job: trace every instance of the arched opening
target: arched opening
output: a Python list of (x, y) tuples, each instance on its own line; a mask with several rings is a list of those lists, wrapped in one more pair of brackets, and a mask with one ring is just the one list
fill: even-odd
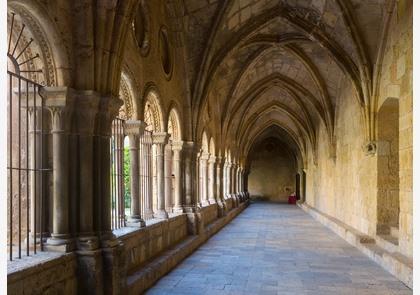
[(286, 144), (276, 137), (270, 136), (256, 144), (250, 153), (249, 157), (250, 165), (250, 170), (248, 188), (250, 194), (252, 198), (281, 202), (286, 202), (289, 195), (296, 191), (296, 163), (292, 153)]
[(144, 121), (146, 124), (145, 131), (145, 135), (150, 137), (152, 142), (153, 142), (150, 157), (151, 164), (152, 190), (152, 209), (154, 213), (158, 211), (158, 168), (156, 158), (157, 160), (157, 147), (153, 140), (153, 135), (163, 131), (163, 125), (162, 112), (160, 107), (158, 97), (154, 91), (150, 91), (147, 96), (144, 107)]
[[(43, 86), (54, 86), (57, 78), (50, 72), (44, 55), (46, 50), (50, 50), (49, 45), (41, 29), (35, 28), (31, 22), (33, 16), (22, 8), (8, 7), (7, 18), (8, 35), (7, 62), (7, 127), (8, 149), (7, 153), (8, 169), (7, 183), (8, 183), (7, 212), (8, 228), (7, 239), (9, 259), (20, 258), (24, 255), (28, 256), (42, 250), (47, 238), (51, 236), (52, 228), (52, 206), (53, 190), (50, 184), (53, 180), (52, 170), (49, 164), (53, 161), (52, 140), (51, 132), (52, 126), (52, 117), (47, 105)], [(54, 73), (54, 68), (50, 68)]]
[(201, 139), (201, 149), (199, 157), (199, 184), (200, 191), (199, 189), (200, 195), (200, 204), (201, 206), (205, 206), (209, 204), (208, 199), (208, 169), (209, 151), (209, 147), (208, 149), (209, 144), (207, 135), (205, 131), (204, 130)]
[(166, 204), (167, 212), (172, 212), (172, 211), (181, 209), (180, 199), (181, 191), (181, 186), (180, 159), (180, 155), (182, 147), (181, 137), (181, 133), (179, 116), (175, 108), (172, 108), (169, 113), (168, 122), (168, 133), (170, 137), (169, 141), (166, 147), (165, 164), (166, 162), (167, 175), (170, 179), (169, 183), (171, 187), (165, 188), (167, 192), (166, 194), (167, 200)]
[(377, 154), (377, 169), (378, 173), (377, 180), (377, 233), (385, 236), (394, 243), (398, 243), (399, 211), (399, 101), (395, 98), (388, 98), (381, 106), (378, 113), (378, 131)]
[(275, 122), (268, 124), (262, 129), (256, 132), (252, 139), (245, 148), (246, 161), (245, 165), (247, 173), (245, 178), (246, 188), (251, 198), (256, 199), (268, 200), (278, 202), (286, 202), (291, 194), (301, 195), (303, 190), (302, 183), (304, 180), (302, 179), (303, 159), (301, 145), (295, 138), (293, 132), (279, 125)]

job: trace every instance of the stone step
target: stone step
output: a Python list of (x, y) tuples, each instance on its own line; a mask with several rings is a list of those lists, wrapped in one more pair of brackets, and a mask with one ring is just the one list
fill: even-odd
[(394, 252), (398, 252), (398, 238), (396, 238), (390, 235), (377, 235), (375, 239), (377, 245), (385, 249), (389, 252), (393, 253)]

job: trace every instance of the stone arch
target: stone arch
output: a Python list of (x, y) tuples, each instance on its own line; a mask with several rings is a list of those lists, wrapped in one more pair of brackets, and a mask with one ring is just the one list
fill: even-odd
[(204, 130), (202, 134), (201, 141), (201, 147), (203, 151), (207, 153), (209, 150), (209, 144), (207, 134), (205, 130)]
[[(377, 148), (377, 169), (378, 173), (377, 180), (377, 233), (387, 235), (392, 233), (392, 229), (398, 230), (399, 220), (399, 213), (400, 209), (399, 204), (399, 99), (390, 97), (386, 99), (378, 111)], [(398, 240), (394, 242), (398, 243)]]
[(124, 102), (120, 109), (119, 116), (119, 117), (127, 120), (128, 119), (133, 119), (137, 116), (135, 105), (134, 93), (128, 76), (126, 72), (122, 72), (121, 76), (119, 94), (120, 99)]
[[(38, 70), (41, 65), (43, 77), (36, 77), (37, 74), (27, 75), (30, 79), (48, 86), (63, 86), (69, 84), (70, 74), (70, 50), (58, 32), (53, 22), (45, 11), (35, 1), (13, 0), (8, 2), (8, 11), (13, 12), (20, 17), (22, 22), (28, 29), (27, 41), (29, 42), (32, 37), (34, 40), (34, 46), (42, 61), (38, 66), (34, 65), (27, 70)], [(36, 55), (35, 53), (27, 54), (26, 60)], [(30, 48), (24, 50), (29, 53)], [(10, 30), (9, 24), (7, 29)], [(32, 60), (36, 63), (36, 59)]]
[(182, 140), (182, 136), (181, 123), (179, 112), (175, 106), (172, 106), (170, 109), (167, 122), (167, 129), (169, 134), (171, 134), (171, 139), (175, 141), (179, 141)]
[(146, 130), (157, 132), (163, 132), (165, 128), (164, 129), (164, 124), (161, 105), (160, 106), (159, 96), (156, 90), (152, 88), (146, 91), (146, 95), (144, 101), (143, 110), (144, 120), (147, 125)]

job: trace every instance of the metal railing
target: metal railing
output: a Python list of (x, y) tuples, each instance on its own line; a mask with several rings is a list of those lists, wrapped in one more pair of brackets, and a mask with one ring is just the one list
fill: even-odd
[(38, 249), (43, 250), (43, 233), (45, 229), (43, 212), (45, 208), (44, 185), (45, 175), (49, 170), (44, 167), (44, 154), (46, 150), (44, 120), (44, 99), (40, 94), (41, 85), (12, 72), (8, 71), (8, 95), (7, 100), (8, 104), (7, 115), (8, 126), (7, 130), (8, 140), (7, 160), (8, 180), (8, 236), (7, 240), (9, 259), (22, 258), (22, 250), (26, 250), (26, 255), (29, 256), (31, 252), (36, 254)]

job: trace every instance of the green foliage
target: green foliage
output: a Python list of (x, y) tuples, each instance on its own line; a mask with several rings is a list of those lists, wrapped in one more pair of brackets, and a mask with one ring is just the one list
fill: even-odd
[(130, 208), (131, 193), (130, 180), (130, 155), (128, 147), (124, 147), (124, 164), (123, 168), (124, 182), (124, 192), (125, 208)]

